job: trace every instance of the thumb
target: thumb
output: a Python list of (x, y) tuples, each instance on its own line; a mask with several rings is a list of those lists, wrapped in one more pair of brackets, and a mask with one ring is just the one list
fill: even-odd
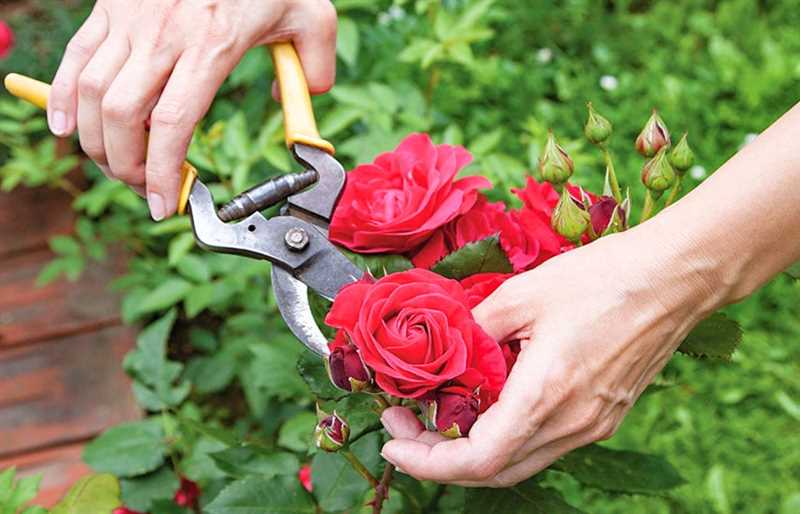
[(532, 271), (511, 277), (472, 310), (473, 317), (487, 334), (499, 342), (511, 339), (530, 324), (535, 317), (536, 304), (535, 299), (542, 296), (536, 293), (535, 283), (531, 278)]

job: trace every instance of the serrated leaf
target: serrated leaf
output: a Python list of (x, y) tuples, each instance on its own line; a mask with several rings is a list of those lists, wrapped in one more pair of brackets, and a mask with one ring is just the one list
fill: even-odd
[(97, 471), (106, 472), (122, 477), (131, 477), (141, 475), (157, 469), (164, 461), (166, 450), (163, 431), (160, 422), (160, 418), (151, 418), (146, 420), (122, 424), (109, 429), (85, 447), (83, 453), (83, 460)]
[(268, 401), (273, 398), (284, 399), (301, 397), (308, 394), (308, 388), (298, 373), (294, 364), (303, 348), (293, 339), (286, 337), (277, 337), (268, 342), (253, 344), (249, 348), (252, 355), (246, 364), (239, 372), (239, 377), (244, 390), (246, 399), (256, 417), (265, 414)]
[(150, 292), (143, 296), (138, 306), (137, 314), (144, 314), (162, 310), (169, 308), (181, 301), (192, 288), (192, 284), (184, 279), (172, 278), (167, 280)]
[(17, 513), (23, 506), (34, 498), (38, 492), (41, 479), (41, 475), (35, 475), (26, 477), (15, 481), (16, 469), (11, 467), (0, 473), (0, 513), (11, 514)]
[(296, 365), (298, 372), (313, 394), (318, 398), (326, 400), (337, 400), (346, 396), (347, 392), (341, 390), (334, 386), (329, 377), (323, 359), (309, 351), (304, 351), (299, 357)]
[(368, 272), (375, 278), (379, 278), (389, 274), (408, 270), (414, 267), (411, 261), (402, 255), (390, 254), (358, 254), (342, 248), (338, 249), (354, 264), (363, 271)]
[(139, 477), (124, 479), (120, 480), (121, 496), (124, 505), (136, 511), (145, 512), (151, 511), (153, 502), (160, 499), (168, 500), (172, 499), (180, 483), (176, 473), (166, 465), (156, 471)]
[(249, 446), (235, 448), (230, 448), (209, 454), (219, 469), (236, 478), (245, 478), (251, 475), (257, 475), (265, 478), (269, 478), (279, 475), (286, 475), (295, 476), (299, 470), (300, 464), (296, 456), (287, 452), (268, 452)]
[(722, 313), (718, 312), (698, 324), (681, 344), (677, 351), (693, 356), (729, 360), (741, 342), (743, 333), (739, 324)]
[(466, 490), (464, 514), (582, 514), (582, 512), (565, 502), (560, 493), (553, 489), (543, 487), (533, 478), (509, 488), (470, 488)]
[(314, 413), (307, 411), (303, 411), (291, 417), (281, 426), (278, 436), (278, 445), (284, 448), (300, 453), (306, 453), (312, 444), (312, 435), (317, 422), (317, 417)]
[(96, 474), (83, 477), (73, 485), (62, 500), (51, 509), (51, 514), (107, 514), (121, 505), (120, 496), (120, 487), (116, 478), (109, 474)]
[(551, 466), (552, 469), (567, 473), (585, 485), (612, 492), (647, 494), (660, 494), (686, 483), (676, 469), (662, 457), (632, 451), (616, 450), (593, 444), (573, 451), (563, 457)]
[(295, 476), (277, 476), (269, 479), (256, 476), (252, 476), (234, 482), (224, 489), (218, 495), (205, 509), (209, 514), (316, 514), (317, 510), (312, 498), (302, 487)]
[(449, 278), (460, 280), (474, 274), (490, 272), (501, 273), (510, 273), (514, 271), (507, 256), (500, 246), (499, 237), (495, 235), (479, 241), (468, 244), (445, 257), (432, 267), (431, 271)]
[[(314, 494), (323, 510), (337, 512), (357, 507), (362, 501), (365, 494), (370, 488), (369, 484), (355, 471), (347, 460), (340, 453), (329, 453), (320, 451), (314, 457), (312, 464), (312, 481)], [(381, 459), (379, 453), (381, 438), (379, 433), (371, 433), (351, 445), (350, 449), (374, 475), (378, 475)]]

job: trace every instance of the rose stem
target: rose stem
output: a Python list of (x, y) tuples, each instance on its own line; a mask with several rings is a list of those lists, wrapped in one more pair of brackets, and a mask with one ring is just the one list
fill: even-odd
[(606, 143), (602, 143), (599, 147), (603, 150), (604, 159), (609, 176), (609, 181), (613, 196), (617, 204), (621, 204), (623, 200), (619, 184), (616, 176), (615, 169), (610, 152)]
[(373, 397), (377, 403), (380, 409), (380, 412), (391, 406), (389, 402), (381, 395), (377, 394), (373, 396)]
[(360, 474), (374, 488), (378, 488), (379, 482), (357, 457), (349, 450), (344, 449), (339, 451), (348, 461), (356, 472)]
[(386, 462), (383, 474), (380, 482), (375, 489), (375, 497), (373, 501), (373, 514), (380, 514), (382, 509), (383, 503), (388, 496), (390, 484), (393, 477), (394, 465), (389, 462)]
[(646, 192), (643, 208), (640, 220), (640, 223), (642, 223), (649, 219), (653, 214), (654, 209), (655, 205), (655, 200), (653, 196), (651, 191), (648, 189)]
[(671, 191), (666, 201), (664, 206), (665, 208), (671, 205), (677, 198), (681, 190), (682, 178), (681, 176), (678, 176), (676, 182)]

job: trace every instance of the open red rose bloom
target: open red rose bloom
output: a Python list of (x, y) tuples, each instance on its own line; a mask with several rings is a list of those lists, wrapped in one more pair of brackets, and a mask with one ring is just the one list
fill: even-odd
[[(466, 435), (480, 413), (496, 401), (521, 348), (518, 341), (500, 342), (493, 340), (475, 321), (470, 311), (515, 273), (526, 271), (574, 246), (552, 228), (551, 217), (561, 195), (551, 185), (528, 178), (525, 188), (513, 191), (523, 203), (520, 209), (508, 210), (503, 202), (490, 202), (479, 190), (492, 186), (486, 178), (478, 176), (455, 177), (472, 159), (463, 147), (433, 144), (427, 134), (411, 134), (393, 151), (378, 156), (373, 163), (358, 166), (348, 174), (347, 184), (330, 226), (330, 240), (357, 253), (403, 255), (415, 267), (375, 279), (370, 275), (340, 291), (324, 322), (338, 331), (330, 345), (329, 369), (333, 383), (348, 391), (364, 391), (418, 402), (429, 429), (454, 437)], [(568, 184), (571, 200), (591, 213), (591, 225), (601, 233), (615, 214), (613, 199), (591, 195)], [(450, 259), (462, 258), (457, 267), (448, 263)]]

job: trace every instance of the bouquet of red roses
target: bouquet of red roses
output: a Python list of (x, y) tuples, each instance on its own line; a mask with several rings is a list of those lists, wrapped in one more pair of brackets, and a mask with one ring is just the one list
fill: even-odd
[[(374, 393), (383, 403), (417, 405), (428, 428), (453, 438), (466, 435), (479, 415), (497, 399), (520, 350), (519, 341), (494, 341), (475, 321), (470, 311), (514, 274), (525, 272), (560, 254), (604, 236), (626, 230), (630, 223), (630, 195), (623, 197), (607, 146), (612, 125), (590, 107), (584, 134), (603, 151), (606, 168), (604, 193), (597, 196), (569, 182), (575, 165), (551, 132), (539, 164), (540, 181), (528, 176), (523, 187), (512, 191), (521, 200), (522, 208), (510, 209), (502, 202), (492, 202), (481, 192), (492, 186), (483, 176), (457, 176), (473, 159), (464, 147), (434, 144), (427, 134), (411, 134), (393, 151), (378, 156), (373, 163), (360, 165), (348, 174), (347, 184), (330, 227), (330, 239), (354, 253), (348, 255), (368, 270), (363, 280), (343, 288), (324, 319), (335, 331), (327, 368), (334, 384), (345, 391)], [(676, 199), (682, 175), (692, 166), (693, 156), (685, 136), (673, 147), (663, 122), (655, 111), (636, 142), (636, 149), (646, 158), (641, 177), (647, 191), (641, 219), (648, 219), (665, 191), (667, 205)], [(347, 439), (347, 425), (337, 413), (322, 420), (317, 432), (318, 445), (333, 451)]]

